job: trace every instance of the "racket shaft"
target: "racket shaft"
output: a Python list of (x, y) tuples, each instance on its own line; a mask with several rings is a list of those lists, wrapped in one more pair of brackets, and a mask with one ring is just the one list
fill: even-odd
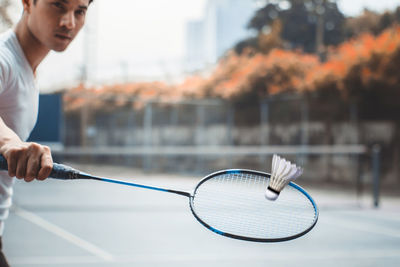
[[(134, 183), (119, 180), (108, 178), (99, 177), (84, 173), (69, 166), (62, 164), (57, 163), (53, 163), (53, 167), (51, 172), (49, 176), (51, 178), (62, 180), (85, 179), (97, 180), (99, 181), (112, 183), (130, 186), (159, 191), (172, 193), (186, 196), (190, 198), (190, 193), (188, 192), (181, 191), (145, 185)], [(0, 154), (0, 170), (8, 170), (8, 164), (5, 158)]]

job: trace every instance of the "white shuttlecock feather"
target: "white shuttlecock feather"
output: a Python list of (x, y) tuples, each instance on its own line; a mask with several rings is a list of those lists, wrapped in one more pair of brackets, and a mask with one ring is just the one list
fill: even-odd
[(278, 156), (274, 153), (272, 161), (272, 170), (269, 185), (265, 193), (265, 197), (270, 200), (275, 200), (278, 198), (279, 194), (286, 185), (297, 178), (303, 173), (303, 169), (290, 162), (285, 159)]

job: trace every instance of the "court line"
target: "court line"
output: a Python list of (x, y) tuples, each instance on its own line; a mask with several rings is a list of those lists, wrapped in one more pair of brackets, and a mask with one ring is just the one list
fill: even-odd
[[(362, 217), (368, 219), (373, 219), (378, 220), (376, 219), (384, 220), (390, 222), (400, 222), (400, 213), (391, 212), (377, 211), (367, 211), (367, 213), (365, 213), (364, 210), (362, 214), (361, 212), (355, 215), (358, 217)], [(348, 211), (344, 211), (343, 214), (348, 214), (353, 215), (355, 214)]]
[(50, 222), (33, 213), (30, 212), (20, 207), (14, 206), (12, 210), (16, 213), (15, 214), (28, 221), (50, 232), (79, 247), (89, 252), (106, 261), (112, 261), (114, 257), (109, 253), (93, 244), (73, 234)]
[[(266, 254), (255, 253), (219, 254), (212, 253), (186, 254), (141, 254), (125, 256), (114, 256), (113, 264), (122, 263), (145, 263), (149, 264), (154, 263), (163, 263), (167, 264), (187, 262), (205, 263), (221, 261), (243, 262), (250, 263), (256, 261), (263, 261), (270, 262), (272, 261), (297, 262), (304, 260), (336, 260), (341, 259), (364, 260), (377, 259), (400, 258), (400, 249), (376, 249), (364, 250), (349, 250), (345, 251), (339, 250), (329, 250), (319, 251), (317, 250), (312, 253), (296, 252), (280, 252), (276, 251)], [(91, 257), (19, 257), (17, 258), (9, 258), (10, 263), (14, 266), (30, 264), (40, 266), (47, 265), (86, 264), (103, 263), (99, 258)]]
[(24, 266), (29, 264), (30, 265), (37, 265), (39, 266), (48, 265), (55, 266), (53, 265), (80, 264), (87, 264), (100, 263), (104, 263), (104, 260), (97, 258), (99, 257), (91, 256), (52, 256), (54, 257), (48, 256), (41, 256), (36, 257), (34, 256), (32, 257), (17, 257), (13, 258), (9, 257), (7, 259), (12, 266), (16, 266), (20, 265)]
[(320, 220), (320, 223), (324, 224), (328, 224), (332, 226), (339, 226), (345, 228), (351, 229), (351, 230), (367, 232), (369, 233), (383, 235), (388, 236), (392, 238), (400, 238), (400, 231), (391, 230), (386, 228), (377, 226), (372, 224), (367, 224), (363, 221), (362, 223), (357, 223), (343, 220), (335, 218), (330, 218), (323, 221)]

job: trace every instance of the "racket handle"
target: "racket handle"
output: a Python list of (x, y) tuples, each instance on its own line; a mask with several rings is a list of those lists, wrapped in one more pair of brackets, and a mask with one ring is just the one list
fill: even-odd
[(57, 163), (53, 163), (53, 168), (49, 176), (50, 177), (52, 178), (65, 180), (70, 179), (78, 179), (81, 172), (69, 166), (62, 164)]
[[(49, 177), (57, 179), (63, 179), (61, 180), (72, 179), (77, 179), (81, 173), (81, 172), (69, 166), (57, 163), (53, 163), (53, 167)], [(8, 170), (8, 165), (7, 161), (2, 154), (1, 156), (0, 154), (0, 169), (3, 170)]]

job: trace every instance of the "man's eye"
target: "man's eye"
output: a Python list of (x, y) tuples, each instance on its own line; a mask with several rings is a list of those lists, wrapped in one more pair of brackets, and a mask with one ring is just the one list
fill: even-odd
[(53, 5), (54, 6), (59, 9), (63, 9), (62, 10), (64, 9), (64, 5), (62, 3), (58, 2), (54, 2)]
[(77, 10), (76, 13), (76, 15), (82, 16), (85, 15), (85, 11), (83, 10)]

